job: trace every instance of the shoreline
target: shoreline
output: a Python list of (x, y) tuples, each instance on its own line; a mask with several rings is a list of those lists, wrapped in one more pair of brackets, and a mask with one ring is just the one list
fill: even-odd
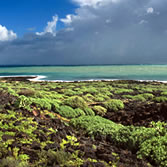
[(167, 81), (153, 80), (136, 80), (120, 79), (97, 79), (81, 80), (44, 80), (42, 79), (47, 78), (46, 76), (38, 75), (18, 75), (16, 76), (0, 76), (0, 80), (4, 80), (3, 79), (10, 81), (24, 81), (41, 82), (49, 82), (64, 83), (68, 83), (85, 82), (102, 82), (119, 81), (124, 81), (145, 82), (150, 83), (148, 82), (154, 83), (152, 82), (163, 83), (167, 83)]

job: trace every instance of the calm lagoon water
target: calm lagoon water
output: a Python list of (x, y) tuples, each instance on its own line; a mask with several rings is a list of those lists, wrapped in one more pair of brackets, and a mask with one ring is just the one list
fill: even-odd
[(104, 80), (102, 79), (111, 80), (117, 79), (124, 80), (150, 80), (167, 81), (167, 65), (107, 65), (103, 66), (33, 66), (25, 67), (27, 66), (17, 67), (0, 67), (0, 76), (22, 76), (27, 75), (44, 76), (46, 77), (41, 79), (43, 80), (60, 80), (64, 81), (89, 80)]

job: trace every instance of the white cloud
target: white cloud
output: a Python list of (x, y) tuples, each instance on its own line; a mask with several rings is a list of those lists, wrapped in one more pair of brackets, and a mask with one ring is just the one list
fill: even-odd
[[(90, 9), (94, 9), (97, 10), (105, 6), (106, 4), (106, 6), (110, 4), (111, 3), (115, 3), (120, 1), (122, 0), (72, 0), (72, 1), (80, 6), (80, 7), (76, 9), (75, 14), (70, 14), (66, 15), (66, 17), (59, 20), (62, 22), (66, 25), (69, 26), (73, 24), (73, 22), (80, 20), (93, 19), (97, 18), (96, 17), (96, 11), (95, 13)], [(110, 19), (106, 19), (106, 22), (107, 24), (111, 22), (111, 20)]]
[(148, 14), (152, 14), (154, 11), (155, 10), (151, 7), (149, 8), (147, 8), (147, 12)]
[(80, 20), (85, 20), (95, 18), (96, 16), (87, 9), (85, 8), (80, 7), (82, 8), (77, 9), (75, 14), (70, 14), (66, 15), (66, 18), (63, 18), (59, 20), (62, 22), (67, 26), (71, 26), (74, 22), (76, 22)]
[(61, 21), (65, 24), (70, 24), (72, 21), (72, 15), (68, 14), (70, 15), (65, 16), (67, 17), (63, 19), (60, 19), (60, 21)]
[(94, 6), (103, 1), (104, 0), (72, 0), (81, 6)]
[(0, 41), (8, 41), (16, 39), (17, 37), (16, 32), (15, 34), (12, 30), (8, 30), (5, 26), (0, 25)]
[(36, 35), (43, 35), (47, 33), (50, 33), (54, 36), (56, 36), (56, 29), (58, 20), (58, 16), (57, 15), (52, 17), (53, 19), (53, 20), (48, 22), (46, 27), (43, 32), (36, 32)]
[(97, 7), (98, 5), (102, 6), (100, 5), (104, 5), (111, 2), (117, 2), (120, 0), (74, 0), (72, 1), (80, 5), (81, 6), (90, 6)]

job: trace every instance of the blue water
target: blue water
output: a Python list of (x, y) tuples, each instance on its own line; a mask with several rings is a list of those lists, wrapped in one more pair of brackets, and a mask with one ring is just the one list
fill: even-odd
[(167, 65), (108, 65), (104, 66), (33, 66), (25, 67), (27, 66), (17, 67), (0, 67), (0, 76), (16, 76), (25, 75), (46, 76), (41, 80), (61, 80), (65, 81), (84, 80), (99, 80), (108, 79), (135, 80), (152, 80), (167, 81)]

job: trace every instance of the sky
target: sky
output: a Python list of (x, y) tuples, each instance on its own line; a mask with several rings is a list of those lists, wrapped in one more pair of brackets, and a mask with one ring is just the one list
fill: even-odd
[[(77, 6), (69, 0), (18, 0), (6, 0), (4, 1), (0, 1), (0, 24), (8, 28), (13, 30), (20, 37), (24, 35), (24, 33), (27, 33), (31, 31), (34, 32), (38, 31), (42, 31), (48, 21), (51, 20), (53, 15), (57, 15), (60, 17), (64, 17), (68, 14), (70, 13), (74, 13)], [(63, 24), (60, 23), (57, 28), (57, 30), (61, 28), (62, 28)]]
[(94, 64), (167, 64), (167, 20), (166, 22), (167, 14), (167, 0), (28, 0), (6, 0), (4, 1), (0, 1), (0, 65), (71, 65)]

